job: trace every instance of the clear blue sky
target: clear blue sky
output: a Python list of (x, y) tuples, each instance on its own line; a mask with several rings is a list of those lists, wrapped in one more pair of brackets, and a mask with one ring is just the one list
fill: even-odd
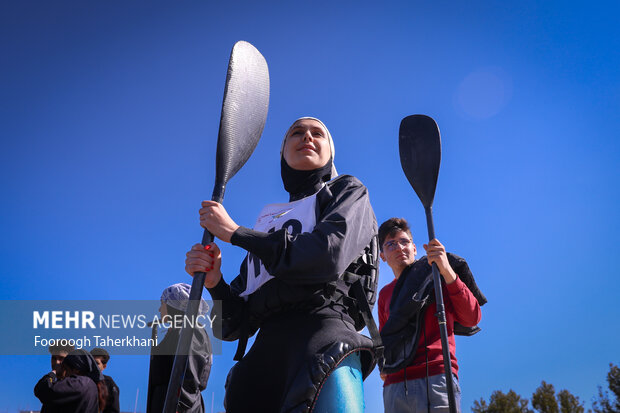
[[(263, 137), (250, 161), (229, 184), (224, 203), (234, 220), (251, 227), (262, 205), (287, 199), (279, 178), (278, 150), (283, 133), (297, 116), (312, 115), (323, 119), (334, 137), (338, 171), (357, 176), (368, 186), (378, 222), (395, 215), (410, 219), (418, 245), (425, 240), (424, 212), (403, 174), (398, 159), (398, 126), (402, 117), (419, 112), (433, 116), (441, 127), (443, 158), (434, 210), (437, 237), (452, 251), (466, 257), (490, 303), (484, 307), (480, 335), (457, 340), (464, 410), (496, 389), (513, 389), (528, 398), (543, 379), (576, 394), (589, 405), (598, 384), (604, 384), (609, 362), (619, 363), (620, 290), (614, 252), (619, 226), (620, 35), (617, 2), (523, 1), (513, 3), (484, 1), (459, 2), (275, 1), (130, 1), (4, 1), (0, 6), (0, 192), (0, 299), (157, 299), (166, 285), (190, 279), (183, 271), (184, 252), (202, 236), (196, 220), (199, 201), (210, 197), (214, 178), (214, 153), (228, 56), (235, 40), (251, 41), (268, 59), (271, 77), (271, 105)], [(49, 367), (48, 356), (0, 356), (0, 412), (41, 407), (31, 390)], [(121, 408), (132, 412), (138, 390), (138, 410), (144, 411), (148, 364), (147, 356), (113, 356), (107, 371), (121, 388)], [(236, 345), (228, 343), (217, 357), (204, 398), (208, 409), (221, 410), (223, 383)], [(382, 411), (380, 379), (376, 370), (365, 383), (368, 412)], [(243, 252), (225, 244), (223, 269), (228, 282), (236, 275)], [(381, 286), (393, 279), (389, 267), (381, 265)], [(3, 321), (3, 340), (10, 340), (12, 324)]]

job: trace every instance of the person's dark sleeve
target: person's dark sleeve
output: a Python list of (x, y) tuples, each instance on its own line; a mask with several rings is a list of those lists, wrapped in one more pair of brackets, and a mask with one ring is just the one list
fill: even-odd
[[(215, 304), (210, 317), (215, 317), (213, 321), (213, 333), (217, 338), (227, 341), (233, 341), (239, 338), (241, 331), (241, 327), (244, 317), (246, 302), (236, 294), (232, 290), (230, 285), (222, 277), (216, 286), (208, 289), (211, 296), (214, 301), (220, 301), (219, 306)], [(245, 258), (241, 269), (241, 273), (233, 282), (233, 286), (240, 282), (241, 278), (245, 273)]]
[(334, 281), (342, 274), (349, 264), (361, 254), (377, 230), (376, 220), (369, 199), (366, 187), (356, 178), (349, 176), (342, 176), (332, 184), (325, 187), (316, 195), (321, 212), (313, 231), (292, 235), (284, 228), (269, 234), (243, 227), (236, 230), (231, 239), (231, 243), (241, 247), (260, 258), (262, 263), (271, 275), (290, 284), (314, 284)]
[(114, 388), (115, 392), (114, 393), (114, 398), (112, 403), (113, 411), (116, 412), (120, 413), (120, 391), (118, 387), (115, 383)]
[(184, 376), (178, 403), (177, 410), (179, 412), (183, 412), (188, 411), (195, 406), (200, 404), (199, 400), (201, 397), (201, 391), (198, 386), (199, 382), (198, 371), (196, 371), (196, 357), (191, 355), (188, 359), (188, 366)]
[(34, 395), (44, 404), (60, 404), (76, 402), (82, 396), (83, 385), (75, 376), (69, 376), (62, 380), (58, 381), (54, 372), (50, 372), (41, 378), (34, 388)]
[(212, 364), (212, 350), (209, 338), (204, 329), (195, 331), (193, 338), (187, 365), (180, 394), (178, 410), (180, 412), (191, 410), (200, 404), (201, 393), (206, 387)]
[(118, 387), (114, 381), (110, 376), (104, 376), (105, 383), (108, 390), (108, 396), (105, 407), (102, 413), (120, 413), (120, 402), (119, 400), (120, 392)]

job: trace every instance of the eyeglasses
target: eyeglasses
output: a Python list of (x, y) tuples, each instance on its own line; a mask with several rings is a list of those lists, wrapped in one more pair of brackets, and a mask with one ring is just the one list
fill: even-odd
[(412, 242), (410, 239), (406, 238), (401, 238), (397, 240), (392, 240), (385, 243), (384, 244), (384, 249), (391, 251), (395, 250), (398, 246), (399, 245), (403, 247), (404, 248), (409, 246)]

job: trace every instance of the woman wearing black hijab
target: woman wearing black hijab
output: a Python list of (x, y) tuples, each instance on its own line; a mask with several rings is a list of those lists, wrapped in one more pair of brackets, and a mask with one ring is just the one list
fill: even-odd
[(59, 379), (53, 371), (42, 377), (35, 387), (34, 392), (42, 403), (41, 413), (96, 413), (103, 409), (107, 394), (103, 376), (91, 354), (84, 349), (78, 349), (68, 353), (63, 362), (63, 367), (65, 371), (65, 377)]
[[(247, 250), (248, 254), (241, 266), (240, 274), (230, 285), (225, 282), (220, 271), (221, 253), (215, 242), (205, 247), (197, 243), (187, 255), (186, 270), (191, 275), (198, 271), (206, 271), (205, 285), (213, 299), (222, 301), (222, 312), (214, 319), (221, 322), (221, 339), (240, 341), (236, 359), (243, 357), (232, 369), (227, 380), (225, 404), (227, 412), (269, 411), (308, 411), (357, 412), (363, 410), (362, 378), (367, 376), (375, 365), (371, 341), (355, 331), (361, 329), (359, 309), (347, 294), (348, 288), (339, 277), (346, 271), (364, 275), (376, 269), (376, 257), (372, 256), (370, 245), (377, 232), (376, 220), (364, 184), (350, 175), (337, 176), (333, 162), (334, 148), (330, 133), (322, 122), (315, 118), (301, 118), (294, 122), (285, 135), (281, 152), (281, 173), (284, 186), (290, 196), (288, 203), (271, 204), (264, 207), (253, 229), (239, 226), (230, 218), (222, 205), (212, 201), (203, 201), (199, 222), (219, 239)], [(260, 328), (251, 350), (244, 355), (245, 341)], [(344, 296), (334, 293), (345, 290)]]

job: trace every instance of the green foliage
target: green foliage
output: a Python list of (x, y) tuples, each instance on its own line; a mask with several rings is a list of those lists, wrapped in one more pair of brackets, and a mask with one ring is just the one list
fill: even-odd
[[(528, 408), (529, 401), (511, 390), (507, 393), (498, 390), (493, 392), (488, 403), (482, 398), (474, 402), (471, 411), (477, 413), (584, 413), (585, 409), (581, 401), (567, 390), (562, 390), (556, 394), (553, 385), (542, 381), (540, 385), (532, 395), (531, 403), (534, 410)], [(607, 375), (608, 390), (603, 391), (602, 387), (598, 385), (598, 397), (593, 403), (592, 409), (587, 413), (620, 413), (620, 367), (610, 363), (610, 369)]]
[(579, 398), (573, 395), (567, 390), (563, 390), (558, 393), (558, 399), (560, 403), (560, 413), (584, 413), (584, 407), (582, 403), (580, 403)]
[(610, 399), (609, 392), (602, 390), (601, 386), (598, 386), (598, 399), (593, 402), (593, 411), (596, 413), (620, 413), (620, 368), (612, 363), (610, 363), (610, 371), (608, 372), (607, 379), (609, 389), (613, 395), (613, 399)]
[(523, 398), (511, 389), (506, 394), (498, 390), (492, 393), (488, 405), (485, 400), (481, 398), (479, 401), (474, 401), (474, 405), (472, 408), (472, 413), (533, 413), (528, 407), (528, 400)]
[(556, 397), (554, 386), (543, 381), (541, 384), (536, 390), (532, 396), (532, 405), (535, 410), (541, 413), (584, 413), (584, 408), (582, 403), (580, 403), (579, 398), (570, 393), (568, 390), (561, 390)]
[(555, 396), (555, 390), (553, 384), (548, 384), (543, 380), (541, 384), (532, 395), (532, 404), (533, 408), (541, 413), (559, 413), (559, 408), (558, 403)]
[[(565, 390), (560, 391), (556, 396), (555, 390), (553, 385), (542, 381), (541, 385), (535, 391), (532, 396), (532, 406), (535, 410), (530, 410), (528, 407), (529, 401), (516, 393), (512, 390), (505, 394), (500, 391), (494, 391), (488, 403), (482, 399), (475, 401), (471, 411), (474, 413), (534, 413), (534, 411), (541, 413), (584, 413), (584, 408), (578, 397), (572, 395), (569, 391)], [(598, 413), (610, 413), (608, 412), (595, 412)]]

